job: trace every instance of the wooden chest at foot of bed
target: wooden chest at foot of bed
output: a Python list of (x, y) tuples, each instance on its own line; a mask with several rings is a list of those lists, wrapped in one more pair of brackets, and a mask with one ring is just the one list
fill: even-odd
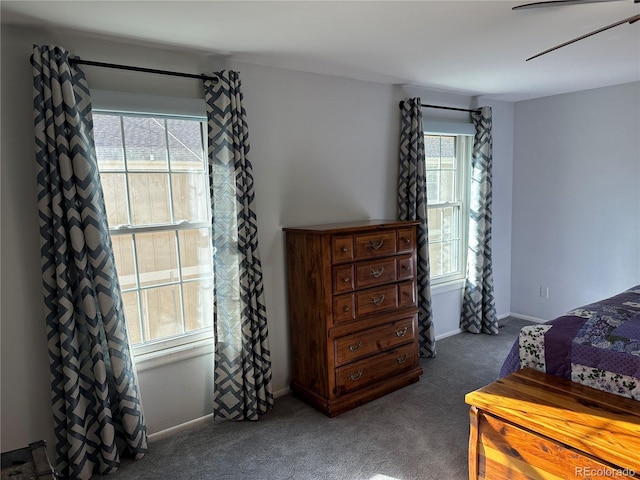
[(470, 404), (469, 479), (535, 479), (640, 478), (640, 402), (601, 391), (530, 369), (523, 369), (466, 395), (466, 403)]

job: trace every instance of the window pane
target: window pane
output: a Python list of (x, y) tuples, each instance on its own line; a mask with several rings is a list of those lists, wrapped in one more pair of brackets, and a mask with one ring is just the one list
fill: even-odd
[(440, 202), (452, 202), (456, 200), (455, 195), (455, 172), (450, 170), (444, 170), (440, 172), (440, 183), (439, 198)]
[(431, 276), (437, 276), (442, 275), (441, 243), (429, 243), (429, 252), (430, 272)]
[(440, 186), (439, 177), (439, 173), (436, 169), (436, 171), (428, 171), (426, 175), (427, 189), (427, 203), (439, 203), (439, 184)]
[(436, 242), (440, 242), (442, 239), (442, 208), (428, 208), (428, 237), (430, 243)]
[(450, 253), (449, 257), (451, 262), (450, 272), (454, 272), (460, 270), (460, 261), (459, 257), (460, 249), (460, 241), (456, 239), (449, 242)]
[(129, 223), (128, 219), (127, 204), (126, 181), (126, 174), (122, 173), (102, 173), (100, 177), (107, 214), (107, 220), (110, 227), (115, 227), (119, 225), (126, 225)]
[(439, 169), (440, 163), (440, 158), (438, 157), (426, 157), (426, 166), (427, 170), (435, 170)]
[(213, 326), (213, 279), (199, 281), (191, 282), (187, 282), (183, 284), (183, 296), (186, 330), (195, 330)]
[(441, 250), (442, 254), (442, 273), (445, 274), (451, 273), (454, 269), (453, 268), (451, 255), (453, 254), (451, 242), (443, 242)]
[(425, 156), (427, 160), (427, 169), (436, 169), (440, 168), (439, 161), (441, 155), (440, 150), (440, 137), (436, 136), (426, 135), (424, 141), (425, 139)]
[(453, 273), (459, 270), (458, 262), (459, 242), (458, 240), (450, 240), (452, 241), (443, 242), (441, 247), (442, 259), (442, 274), (448, 274)]
[(167, 119), (168, 138), (171, 166), (172, 171), (183, 170), (198, 170), (202, 171), (204, 168), (204, 155), (203, 148), (201, 124), (195, 121)]
[(121, 289), (126, 290), (136, 288), (136, 281), (135, 264), (133, 246), (133, 239), (131, 235), (112, 235), (112, 242), (116, 266), (119, 281)]
[(443, 240), (448, 240), (453, 239), (458, 237), (458, 213), (459, 207), (455, 206), (451, 207), (441, 208), (442, 224), (442, 236)]
[(141, 234), (137, 234), (135, 238), (137, 254), (139, 278), (141, 286), (148, 286), (179, 281), (175, 231), (168, 232), (158, 232)]
[(136, 290), (132, 292), (124, 292), (122, 295), (124, 310), (128, 335), (130, 344), (133, 345), (139, 344), (143, 342), (140, 326), (140, 322), (138, 304), (138, 294)]
[(182, 276), (183, 280), (212, 276), (212, 251), (210, 233), (210, 229), (191, 229), (179, 231), (180, 253)]
[(127, 166), (129, 170), (167, 170), (168, 166), (167, 161), (167, 154), (166, 137), (164, 119), (160, 118), (140, 117), (131, 117), (125, 116), (123, 121), (124, 125), (124, 131), (127, 159)]
[(170, 285), (167, 286), (141, 290), (140, 294), (142, 302), (142, 314), (145, 322), (146, 336), (146, 340), (154, 340), (180, 334), (183, 333), (181, 300), (180, 295), (180, 289), (179, 285)]
[(455, 142), (456, 138), (452, 136), (441, 136), (441, 168), (453, 168), (455, 164), (456, 151), (455, 146)]
[(132, 225), (143, 225), (167, 223), (171, 222), (169, 187), (168, 183), (169, 179), (168, 174), (156, 173), (131, 173), (129, 176), (129, 188), (130, 190)]
[(186, 220), (197, 221), (208, 221), (209, 219), (207, 204), (209, 197), (209, 192), (205, 175), (196, 173), (176, 173), (172, 175), (172, 184), (174, 208), (174, 222)]
[(100, 171), (118, 170), (120, 171), (124, 170), (124, 155), (120, 120), (120, 116), (97, 114), (93, 114), (94, 131), (94, 139), (98, 164)]

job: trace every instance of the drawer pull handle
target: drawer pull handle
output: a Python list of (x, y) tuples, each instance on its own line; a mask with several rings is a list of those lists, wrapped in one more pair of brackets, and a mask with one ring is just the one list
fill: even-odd
[(350, 380), (355, 381), (361, 378), (362, 376), (362, 370), (357, 370), (359, 371), (353, 374), (349, 374), (348, 376)]
[(348, 248), (343, 246), (341, 249), (342, 252), (344, 253), (348, 252)]
[(407, 327), (402, 328), (404, 329), (398, 330), (395, 333), (397, 337), (402, 337), (406, 334), (407, 330)]
[(346, 284), (347, 283), (350, 281), (350, 278), (348, 277), (344, 277), (343, 280)]
[(344, 312), (348, 312), (350, 311), (350, 307), (348, 306), (344, 306), (343, 310)]
[(396, 362), (399, 364), (402, 364), (406, 362), (407, 358), (407, 354), (404, 354), (403, 356), (396, 358)]
[(384, 301), (385, 300), (385, 296), (384, 294), (380, 296), (375, 298), (372, 298), (371, 302), (377, 306), (381, 305)]
[(412, 294), (410, 292), (404, 291), (406, 292), (403, 292), (405, 296), (410, 297), (408, 296), (412, 296)]
[(358, 341), (358, 343), (350, 345), (348, 347), (351, 352), (356, 352), (362, 345), (362, 341)]
[(382, 274), (384, 271), (384, 267), (380, 267), (379, 269), (373, 269), (373, 268), (370, 270), (371, 276), (375, 278), (379, 278)]
[(373, 249), (371, 250), (376, 250), (380, 249), (383, 245), (384, 241), (385, 240), (381, 239), (376, 242), (372, 240), (372, 241), (369, 242), (369, 248)]
[(404, 240), (404, 242), (408, 244), (411, 243), (411, 239), (407, 237), (405, 237)]

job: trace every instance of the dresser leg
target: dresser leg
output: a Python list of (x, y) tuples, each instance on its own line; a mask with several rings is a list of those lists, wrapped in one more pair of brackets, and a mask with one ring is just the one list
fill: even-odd
[(477, 452), (478, 444), (478, 409), (474, 406), (470, 406), (470, 430), (469, 441), (468, 458), (469, 480), (478, 480), (478, 450)]

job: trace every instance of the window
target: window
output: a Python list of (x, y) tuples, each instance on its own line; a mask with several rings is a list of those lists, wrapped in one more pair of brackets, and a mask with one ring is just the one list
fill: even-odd
[(114, 253), (122, 294), (129, 339), (136, 353), (146, 353), (212, 336), (213, 312), (213, 273), (208, 174), (204, 143), (206, 127), (203, 119), (198, 118), (119, 113), (100, 111), (94, 113), (94, 133), (97, 156)]
[(468, 219), (468, 175), (472, 142), (472, 137), (465, 135), (428, 134), (424, 136), (425, 142), (428, 212), (430, 269), (432, 284), (463, 278), (466, 272), (466, 235)]

